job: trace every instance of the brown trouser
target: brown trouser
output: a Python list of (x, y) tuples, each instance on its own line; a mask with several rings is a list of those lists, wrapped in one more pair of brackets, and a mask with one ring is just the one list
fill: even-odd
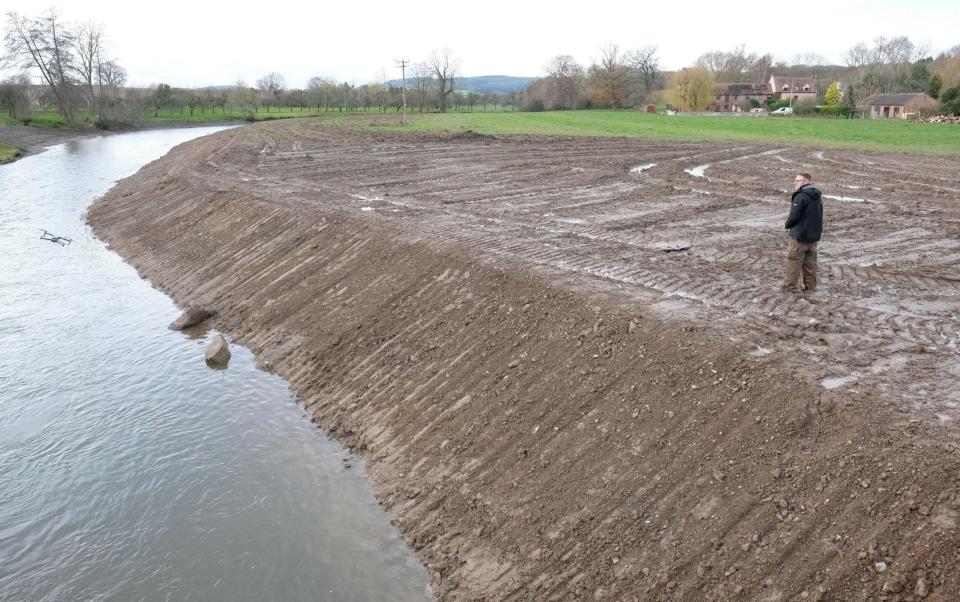
[(804, 289), (811, 292), (815, 290), (817, 285), (817, 243), (803, 243), (791, 238), (788, 249), (786, 265), (786, 272), (783, 286), (784, 290), (796, 290), (798, 280), (802, 277)]

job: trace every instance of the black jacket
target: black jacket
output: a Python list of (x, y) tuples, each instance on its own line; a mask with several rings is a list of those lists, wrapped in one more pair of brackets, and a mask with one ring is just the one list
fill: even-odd
[(821, 192), (816, 188), (810, 185), (806, 185), (793, 193), (790, 213), (785, 223), (785, 228), (790, 231), (790, 236), (799, 242), (812, 243), (820, 240), (822, 235), (823, 207), (821, 199)]

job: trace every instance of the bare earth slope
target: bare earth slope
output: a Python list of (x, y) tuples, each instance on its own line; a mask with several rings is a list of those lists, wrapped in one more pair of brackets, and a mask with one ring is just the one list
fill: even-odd
[[(956, 599), (960, 596), (960, 470), (957, 333), (960, 298), (956, 161), (827, 151), (590, 139), (489, 139), (468, 134), (429, 139), (364, 133), (300, 121), (249, 126), (187, 143), (120, 184), (88, 211), (93, 228), (146, 277), (182, 304), (197, 303), (218, 310), (217, 327), (255, 351), (263, 364), (285, 377), (321, 427), (366, 454), (382, 501), (433, 573), (435, 594), (443, 600)], [(852, 198), (828, 200), (823, 289), (814, 303), (777, 292), (783, 249), (784, 189), (800, 166), (810, 171), (827, 194)]]

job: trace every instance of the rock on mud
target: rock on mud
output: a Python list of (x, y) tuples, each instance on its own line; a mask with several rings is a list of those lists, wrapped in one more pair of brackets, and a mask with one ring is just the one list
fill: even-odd
[(221, 333), (214, 337), (205, 354), (206, 363), (211, 366), (226, 366), (231, 356), (228, 343)]
[(181, 331), (185, 329), (201, 323), (211, 317), (213, 313), (205, 309), (194, 307), (189, 307), (173, 322), (169, 326), (168, 328), (175, 331)]

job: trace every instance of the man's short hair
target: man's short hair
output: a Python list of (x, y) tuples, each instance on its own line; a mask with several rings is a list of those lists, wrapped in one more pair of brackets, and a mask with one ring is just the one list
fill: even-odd
[(801, 172), (796, 175), (800, 176), (805, 179), (812, 182), (812, 176), (808, 173)]

